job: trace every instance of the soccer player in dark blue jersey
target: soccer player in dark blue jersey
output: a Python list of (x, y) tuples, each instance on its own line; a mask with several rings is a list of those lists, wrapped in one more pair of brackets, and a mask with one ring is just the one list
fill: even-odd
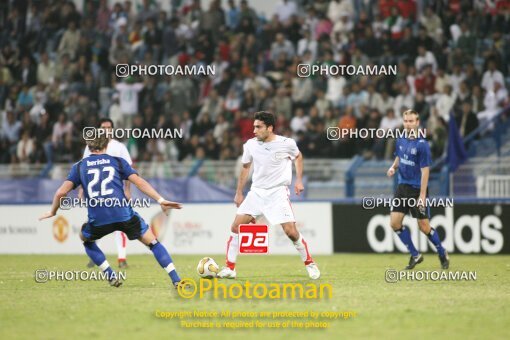
[(410, 260), (406, 269), (412, 269), (423, 261), (423, 257), (414, 246), (409, 229), (402, 224), (405, 215), (410, 211), (413, 217), (417, 219), (419, 228), (428, 238), (437, 249), (442, 269), (449, 269), (449, 257), (441, 242), (437, 233), (430, 225), (430, 207), (425, 206), (428, 193), (428, 184), (431, 161), (430, 147), (425, 139), (418, 138), (419, 114), (413, 110), (408, 110), (403, 113), (404, 127), (408, 138), (399, 138), (396, 143), (395, 160), (393, 164), (387, 172), (388, 177), (392, 177), (398, 168), (398, 185), (393, 199), (400, 200), (399, 204), (395, 204), (391, 209), (390, 220), (392, 229), (396, 232), (411, 254)]
[[(88, 205), (88, 222), (83, 224), (80, 235), (87, 254), (94, 263), (106, 274), (111, 285), (117, 287), (122, 284), (106, 259), (104, 254), (97, 245), (95, 241), (117, 230), (124, 232), (130, 240), (138, 239), (152, 251), (157, 261), (167, 272), (175, 287), (181, 281), (173, 263), (172, 259), (166, 249), (156, 238), (144, 220), (132, 209), (124, 193), (124, 180), (130, 181), (141, 191), (158, 202), (165, 213), (170, 209), (181, 209), (181, 203), (167, 201), (126, 162), (123, 158), (106, 155), (106, 149), (109, 141), (105, 134), (99, 134), (95, 139), (86, 141), (91, 152), (89, 156), (74, 164), (67, 178), (55, 194), (51, 210), (42, 215), (39, 220), (55, 216), (60, 204), (61, 198), (65, 197), (67, 193), (81, 185), (84, 189), (84, 198), (89, 202), (96, 202)], [(101, 207), (101, 202), (111, 202)]]

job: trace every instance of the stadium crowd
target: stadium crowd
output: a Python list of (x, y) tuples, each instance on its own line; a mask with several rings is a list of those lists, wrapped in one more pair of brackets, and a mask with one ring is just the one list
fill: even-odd
[[(394, 143), (376, 138), (328, 140), (327, 127), (396, 129), (402, 126), (402, 112), (409, 107), (419, 112), (435, 158), (443, 153), (447, 136), (447, 126), (452, 109), (461, 134), (465, 136), (509, 103), (510, 39), (510, 0), (445, 1), (381, 0), (318, 0), (280, 1), (270, 18), (257, 13), (247, 0), (211, 0), (205, 9), (199, 0), (173, 0), (171, 10), (163, 10), (159, 1), (81, 1), (83, 8), (77, 8), (75, 2), (63, 0), (13, 0), (0, 3), (0, 163), (39, 163), (70, 162), (81, 158), (84, 146), (82, 128), (95, 125), (101, 117), (110, 117), (118, 128), (182, 128), (184, 138), (172, 140), (130, 139), (124, 141), (136, 161), (158, 161), (192, 159), (236, 159), (242, 152), (242, 143), (252, 136), (251, 113), (269, 109), (277, 114), (276, 133), (294, 137), (305, 157), (328, 158), (347, 158), (357, 154), (370, 158), (392, 158)], [(115, 71), (117, 64), (214, 65), (216, 74), (209, 76), (150, 76), (118, 78)], [(297, 77), (297, 64), (398, 65), (397, 75), (351, 75)]]

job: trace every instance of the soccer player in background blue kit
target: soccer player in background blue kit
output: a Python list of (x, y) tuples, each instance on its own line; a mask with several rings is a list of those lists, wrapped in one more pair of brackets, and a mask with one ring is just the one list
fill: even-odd
[[(392, 229), (396, 232), (411, 254), (410, 260), (406, 269), (412, 269), (423, 261), (423, 257), (414, 246), (409, 229), (402, 224), (405, 215), (410, 211), (413, 217), (417, 219), (419, 228), (428, 238), (437, 249), (442, 269), (449, 269), (449, 257), (441, 242), (435, 229), (430, 227), (429, 221), (430, 217), (430, 207), (425, 207), (428, 194), (428, 183), (431, 161), (430, 147), (425, 139), (418, 138), (419, 114), (413, 110), (408, 110), (403, 113), (404, 125), (408, 138), (399, 138), (396, 143), (395, 160), (387, 172), (388, 177), (392, 177), (398, 168), (398, 185), (393, 199), (400, 199), (400, 204), (391, 207), (390, 222)], [(412, 205), (413, 200), (418, 204)]]
[(181, 203), (167, 201), (127, 163), (124, 159), (107, 155), (106, 150), (109, 140), (104, 133), (98, 133), (95, 139), (86, 141), (91, 152), (89, 156), (74, 164), (67, 178), (55, 194), (51, 210), (42, 215), (38, 220), (41, 220), (55, 216), (60, 204), (60, 200), (72, 190), (81, 185), (84, 189), (84, 196), (87, 201), (101, 202), (106, 199), (110, 202), (120, 202), (125, 204), (109, 204), (102, 207), (99, 203), (88, 206), (88, 222), (82, 226), (80, 237), (83, 241), (86, 253), (95, 264), (107, 275), (110, 285), (117, 287), (122, 284), (106, 259), (104, 254), (97, 245), (95, 241), (117, 230), (124, 232), (130, 240), (138, 239), (152, 251), (159, 264), (166, 270), (175, 286), (181, 281), (171, 258), (164, 246), (158, 241), (145, 222), (132, 208), (127, 202), (124, 192), (124, 180), (128, 180), (132, 183), (141, 191), (158, 202), (165, 213), (170, 209), (181, 209)]

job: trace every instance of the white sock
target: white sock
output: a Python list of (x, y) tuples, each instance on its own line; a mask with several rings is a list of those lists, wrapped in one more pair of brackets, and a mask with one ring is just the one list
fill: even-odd
[(173, 263), (170, 263), (167, 267), (163, 268), (165, 269), (167, 273), (169, 273), (175, 270), (175, 267)]
[(227, 266), (232, 269), (234, 270), (237, 257), (239, 250), (239, 235), (240, 234), (231, 232), (231, 235), (228, 242), (227, 243)]
[(107, 270), (110, 266), (108, 262), (108, 261), (105, 260), (100, 266), (99, 264), (99, 268), (103, 271)]
[(118, 260), (125, 260), (126, 258), (126, 253), (127, 241), (128, 241), (127, 237), (123, 232), (119, 231), (115, 231), (115, 238), (118, 254)]
[(299, 234), (299, 238), (296, 242), (292, 242), (299, 253), (302, 260), (305, 264), (306, 265), (307, 265), (314, 262), (308, 250), (308, 247), (306, 242), (303, 238), (301, 234)]

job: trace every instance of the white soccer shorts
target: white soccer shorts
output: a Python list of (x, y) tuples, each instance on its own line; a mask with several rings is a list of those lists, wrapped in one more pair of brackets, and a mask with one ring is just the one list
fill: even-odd
[(250, 215), (256, 218), (263, 214), (270, 225), (275, 225), (290, 222), (295, 222), (295, 218), (289, 198), (290, 195), (289, 190), (286, 186), (275, 187), (277, 188), (268, 189), (252, 188), (245, 198), (244, 200), (237, 210), (237, 215)]

